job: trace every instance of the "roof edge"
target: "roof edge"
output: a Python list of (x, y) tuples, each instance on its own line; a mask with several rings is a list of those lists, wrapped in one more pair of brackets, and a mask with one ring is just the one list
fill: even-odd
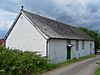
[(67, 40), (80, 40), (91, 41), (96, 41), (93, 39), (89, 39), (91, 40), (85, 39), (78, 39), (66, 38), (57, 38), (51, 37), (48, 39), (56, 39)]
[[(33, 23), (29, 17), (22, 11), (22, 13), (27, 20), (33, 25), (31, 26), (34, 26), (38, 32), (46, 39), (48, 40), (50, 37), (46, 35), (37, 27), (35, 22)], [(34, 25), (34, 24), (35, 24), (36, 25)]]
[[(28, 19), (36, 29), (40, 30), (38, 31), (45, 35), (49, 37), (50, 39), (51, 37), (42, 32), (41, 29), (40, 29), (36, 26), (39, 26), (37, 24), (34, 20), (33, 18), (33, 20), (29, 18), (31, 17), (28, 16), (28, 13), (31, 14), (33, 14), (33, 13), (23, 10), (23, 14), (24, 13), (26, 17), (28, 17)], [(72, 27), (76, 29), (82, 33), (87, 36), (88, 39), (86, 39), (87, 40), (94, 40), (94, 39), (84, 32), (82, 32), (79, 28), (69, 25), (66, 24), (55, 20), (52, 21), (55, 21), (62, 24)], [(47, 18), (45, 19), (53, 20), (51, 19), (50, 19), (46, 17), (41, 16), (36, 14), (33, 15), (36, 15), (40, 17)], [(84, 39), (81, 40), (85, 40), (85, 37)], [(65, 39), (67, 39), (66, 37)], [(34, 26), (34, 24), (35, 24), (35, 25)], [(53, 37), (52, 36), (52, 38), (53, 38)], [(61, 39), (62, 39), (62, 38), (61, 37)]]
[(15, 19), (12, 25), (4, 37), (4, 40), (6, 40), (10, 34), (18, 20), (22, 13), (21, 10)]

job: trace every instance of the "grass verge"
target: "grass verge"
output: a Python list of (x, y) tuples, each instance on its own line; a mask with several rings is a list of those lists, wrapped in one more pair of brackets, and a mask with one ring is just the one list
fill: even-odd
[(72, 64), (77, 62), (91, 58), (96, 57), (96, 55), (92, 54), (93, 55), (89, 55), (82, 57), (81, 57), (78, 59), (74, 58), (61, 63), (55, 64), (48, 64), (48, 66), (46, 67), (48, 67), (47, 71), (48, 71), (61, 67)]
[(98, 66), (96, 70), (95, 71), (95, 75), (100, 75), (100, 62), (95, 63), (99, 65)]
[(95, 74), (96, 75), (100, 75), (100, 66), (96, 69)]

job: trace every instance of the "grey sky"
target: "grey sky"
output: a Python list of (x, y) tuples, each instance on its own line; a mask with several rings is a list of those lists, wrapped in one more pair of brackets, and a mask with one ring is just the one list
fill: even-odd
[(8, 30), (12, 23), (18, 13), (20, 9), (21, 5), (24, 5), (24, 9), (40, 15), (50, 18), (66, 23), (78, 26), (88, 27), (94, 29), (99, 29), (100, 31), (100, 7), (99, 3), (100, 5), (100, 0), (0, 0), (0, 30)]

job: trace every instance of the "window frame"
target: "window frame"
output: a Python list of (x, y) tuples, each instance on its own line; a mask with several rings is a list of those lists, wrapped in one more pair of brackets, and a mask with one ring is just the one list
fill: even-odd
[(79, 49), (79, 40), (76, 40), (76, 51), (80, 50)]
[(85, 47), (85, 42), (86, 41), (82, 40), (82, 48), (84, 51)]
[(67, 40), (67, 45), (71, 44), (71, 40)]
[(92, 50), (92, 43), (90, 43), (90, 50)]

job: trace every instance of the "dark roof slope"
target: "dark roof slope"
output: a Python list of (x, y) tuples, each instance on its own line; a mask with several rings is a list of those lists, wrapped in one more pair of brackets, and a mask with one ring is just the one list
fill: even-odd
[(66, 39), (72, 39), (87, 40), (93, 40), (93, 38), (92, 38), (85, 33), (81, 31), (79, 31), (81, 30), (77, 28), (66, 24), (64, 24), (60, 22), (55, 21), (41, 16), (28, 12), (24, 10), (22, 11), (32, 22), (33, 23), (37, 26), (35, 27), (38, 27), (40, 31), (46, 35), (51, 38), (55, 38)]

